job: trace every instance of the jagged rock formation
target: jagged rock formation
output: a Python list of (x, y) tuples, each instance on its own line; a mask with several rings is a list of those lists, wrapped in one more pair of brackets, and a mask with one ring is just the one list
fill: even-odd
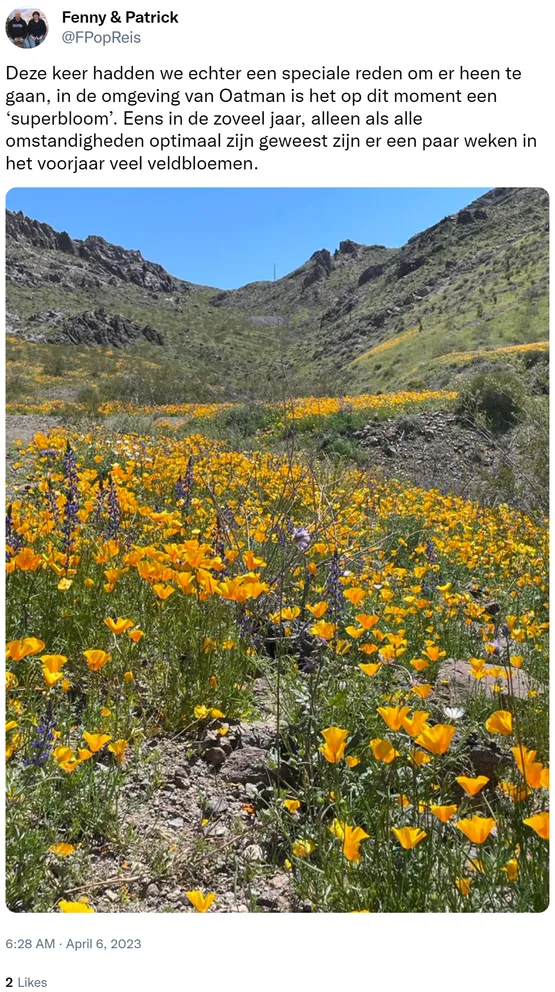
[[(547, 339), (548, 259), (548, 196), (542, 189), (495, 188), (467, 206), (410, 238), (405, 245), (393, 248), (342, 240), (336, 249), (320, 248), (303, 264), (279, 279), (250, 283), (237, 289), (224, 291), (179, 280), (140, 254), (92, 235), (81, 241), (20, 213), (7, 214), (7, 288), (10, 334), (33, 341), (160, 345), (155, 360), (169, 363), (167, 374), (174, 379), (173, 394), (195, 398), (210, 396), (233, 400), (280, 394), (284, 380), (290, 393), (320, 392), (325, 381), (327, 392), (345, 393), (443, 386), (461, 371), (454, 364), (440, 365), (443, 355)], [(81, 315), (97, 314), (100, 306), (132, 324), (115, 326)], [(39, 320), (44, 313), (54, 313), (52, 320)]]
[(47, 224), (26, 217), (22, 212), (16, 213), (7, 211), (6, 234), (8, 243), (17, 250), (9, 253), (7, 272), (8, 280), (24, 285), (36, 286), (45, 282), (60, 283), (67, 287), (101, 287), (106, 284), (115, 285), (119, 282), (135, 284), (154, 292), (170, 293), (187, 291), (189, 285), (169, 275), (161, 265), (145, 260), (140, 251), (126, 249), (109, 243), (101, 237), (92, 235), (82, 241), (72, 239), (67, 232), (57, 232)]

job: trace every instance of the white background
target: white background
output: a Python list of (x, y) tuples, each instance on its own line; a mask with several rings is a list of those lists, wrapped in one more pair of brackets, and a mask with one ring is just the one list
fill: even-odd
[[(432, 151), (424, 153), (397, 149), (346, 153), (314, 151), (272, 152), (262, 170), (248, 173), (82, 173), (75, 176), (53, 173), (5, 173), (5, 149), (1, 158), (4, 194), (12, 186), (183, 186), (541, 186), (549, 190), (553, 173), (552, 134), (552, 40), (547, 23), (549, 4), (533, 0), (523, 3), (477, 0), (453, 4), (431, 0), (374, 5), (353, 0), (331, 3), (320, 0), (282, 0), (278, 5), (244, 0), (173, 6), (180, 14), (180, 26), (142, 26), (129, 29), (142, 35), (141, 45), (63, 45), (61, 11), (97, 13), (126, 10), (125, 5), (51, 1), (45, 10), (50, 30), (46, 43), (37, 50), (20, 52), (3, 38), (5, 62), (24, 67), (155, 66), (303, 67), (319, 66), (425, 68), (521, 68), (520, 83), (474, 83), (475, 89), (498, 90), (498, 104), (422, 107), (425, 131), (437, 134), (531, 134), (537, 138), (537, 149)], [(255, 986), (333, 990), (428, 987), (457, 992), (470, 987), (488, 990), (546, 989), (553, 974), (553, 910), (538, 916), (444, 916), (163, 914), (159, 915), (13, 915), (2, 907), (0, 989), (9, 974), (25, 988), (25, 979), (47, 979), (49, 990), (92, 992), (132, 989), (245, 989)], [(10, 937), (67, 939), (141, 937), (142, 951), (7, 951), (3, 941)], [(202, 83), (199, 88), (284, 89), (284, 83)], [(394, 85), (404, 89), (457, 89), (459, 84), (435, 82)], [(256, 112), (256, 105), (227, 104), (226, 110)], [(144, 89), (152, 83), (114, 83), (114, 88)], [(193, 89), (197, 84), (155, 82), (155, 86)], [(304, 83), (304, 87), (341, 88), (338, 83)], [(7, 83), (3, 72), (4, 89), (25, 88), (23, 83)], [(335, 112), (352, 112), (349, 107), (325, 106)], [(170, 11), (171, 6), (148, 7), (134, 9)], [(357, 89), (394, 83), (354, 84)], [(373, 109), (359, 105), (361, 115)]]

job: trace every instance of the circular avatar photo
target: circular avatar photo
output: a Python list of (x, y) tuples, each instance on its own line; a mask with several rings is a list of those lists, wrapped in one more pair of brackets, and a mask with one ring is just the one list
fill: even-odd
[(6, 32), (9, 39), (16, 47), (25, 49), (36, 48), (44, 42), (48, 33), (48, 22), (42, 10), (31, 8), (21, 8), (12, 10), (6, 21)]

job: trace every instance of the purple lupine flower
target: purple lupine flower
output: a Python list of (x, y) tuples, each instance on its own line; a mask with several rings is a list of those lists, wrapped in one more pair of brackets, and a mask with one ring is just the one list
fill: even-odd
[(66, 445), (66, 449), (63, 458), (63, 463), (64, 473), (69, 484), (77, 488), (78, 481), (76, 457), (75, 452), (68, 441)]
[(298, 528), (294, 528), (291, 535), (292, 539), (300, 551), (305, 551), (309, 546), (311, 542), (311, 536), (306, 526), (302, 526)]
[(99, 479), (99, 486), (95, 501), (95, 507), (93, 517), (95, 525), (100, 526), (104, 509), (104, 505), (106, 497), (106, 491), (101, 476)]
[(176, 499), (183, 501), (181, 506), (182, 514), (186, 515), (190, 508), (192, 494), (194, 482), (194, 476), (193, 472), (194, 460), (193, 456), (190, 456), (188, 462), (186, 471), (184, 475), (179, 477), (176, 483), (175, 488)]
[(110, 477), (108, 488), (108, 498), (107, 496), (108, 510), (107, 537), (111, 538), (115, 537), (119, 531), (121, 520), (121, 509), (116, 487), (113, 478)]
[[(9, 504), (6, 511), (6, 544), (16, 553), (22, 549), (24, 541), (16, 531), (13, 524), (12, 508), (11, 504)], [(10, 561), (10, 552), (6, 550), (6, 559)]]
[(48, 487), (46, 494), (46, 498), (48, 502), (51, 514), (56, 525), (59, 523), (59, 511), (54, 491), (49, 482)]
[(78, 487), (78, 478), (75, 453), (68, 440), (63, 460), (64, 471), (66, 479), (66, 501), (64, 509), (64, 520), (62, 528), (64, 550), (66, 557), (66, 569), (69, 565), (69, 559), (73, 546), (74, 532), (78, 524), (79, 496)]
[(25, 759), (23, 763), (27, 767), (32, 766), (42, 768), (46, 763), (52, 752), (54, 740), (54, 720), (51, 705), (44, 717), (36, 727), (35, 736), (31, 742), (31, 746), (32, 752), (31, 757)]

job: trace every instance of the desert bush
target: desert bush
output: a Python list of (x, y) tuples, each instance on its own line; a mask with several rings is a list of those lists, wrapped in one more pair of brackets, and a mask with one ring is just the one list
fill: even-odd
[(515, 425), (522, 415), (524, 407), (524, 389), (516, 376), (509, 372), (500, 371), (493, 373), (478, 373), (468, 380), (461, 393), (457, 405), (457, 413), (473, 421), (483, 422), (490, 429), (496, 432), (502, 432)]

